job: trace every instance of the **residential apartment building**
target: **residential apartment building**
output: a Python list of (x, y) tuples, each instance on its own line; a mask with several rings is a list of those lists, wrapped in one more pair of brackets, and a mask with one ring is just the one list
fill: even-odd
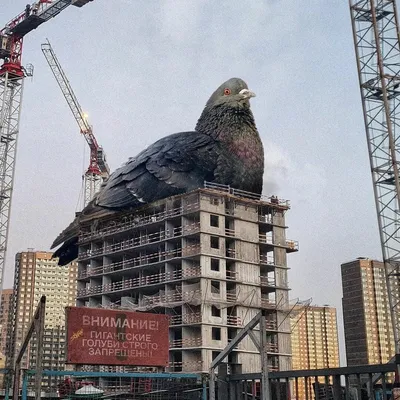
[[(312, 306), (300, 307), (296, 306), (291, 314), (291, 322), (292, 364), (294, 370), (317, 369), (330, 368), (340, 367), (338, 337), (337, 316), (335, 307), (323, 306)], [(313, 398), (313, 389), (310, 382), (308, 389), (308, 395), (306, 395), (306, 389), (304, 381), (299, 380), (298, 385), (298, 399), (309, 399)]]
[[(207, 185), (203, 189), (157, 201), (133, 212), (120, 214), (82, 226), (79, 241), (79, 263), (77, 305), (83, 307), (117, 308), (170, 314), (170, 362), (168, 370), (176, 372), (208, 372), (210, 363), (244, 325), (262, 309), (267, 316), (269, 370), (287, 370), (291, 368), (291, 347), (287, 271), (287, 253), (298, 251), (298, 242), (286, 239), (285, 215), (289, 207), (289, 202), (275, 198), (259, 200), (259, 196), (222, 186)], [(255, 372), (261, 369), (259, 353), (250, 338), (246, 338), (227, 358), (228, 364), (241, 366), (243, 372)], [(93, 370), (115, 370), (111, 368), (93, 366)]]
[(382, 262), (365, 258), (359, 258), (341, 265), (343, 296), (342, 302), (343, 310), (347, 365), (374, 364), (387, 363), (395, 354), (394, 342), (384, 265)]
[[(6, 365), (6, 358), (5, 354), (0, 352), (0, 370), (3, 369), (5, 369)], [(1, 373), (0, 374), (0, 390), (3, 388), (5, 380), (5, 374)]]
[(1, 353), (4, 357), (6, 353), (6, 343), (8, 331), (8, 323), (9, 311), (12, 299), (13, 289), (3, 289), (1, 293), (0, 312), (0, 355)]
[[(15, 260), (14, 295), (9, 321), (9, 335), (10, 339), (7, 345), (8, 352), (11, 362), (15, 359), (26, 334), (38, 304), (42, 295), (46, 295), (45, 339), (43, 353), (43, 368), (48, 369), (64, 369), (65, 313), (65, 306), (75, 305), (76, 291), (77, 263), (72, 263), (63, 267), (57, 266), (57, 259), (52, 259), (52, 252), (27, 250), (29, 251), (17, 253)], [(31, 368), (35, 368), (36, 352), (36, 342), (34, 337), (21, 365)], [(43, 383), (50, 384), (50, 378)]]

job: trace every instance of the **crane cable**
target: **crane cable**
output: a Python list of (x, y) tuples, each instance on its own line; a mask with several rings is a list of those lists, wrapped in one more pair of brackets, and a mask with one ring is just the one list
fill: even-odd
[(80, 211), (84, 208), (85, 194), (85, 174), (86, 170), (85, 166), (87, 148), (87, 144), (82, 135), (83, 141), (82, 140), (83, 146), (82, 165), (81, 184), (81, 188), (78, 197), (75, 209), (75, 213)]

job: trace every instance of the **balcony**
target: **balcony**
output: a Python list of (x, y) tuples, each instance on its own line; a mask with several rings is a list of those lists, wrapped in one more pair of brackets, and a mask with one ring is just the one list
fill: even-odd
[(174, 340), (170, 341), (170, 348), (182, 348), (201, 347), (202, 345), (202, 341), (201, 337), (198, 337), (194, 338), (190, 338)]
[(258, 215), (258, 221), (263, 223), (272, 224), (273, 222), (273, 220), (272, 215)]
[(197, 312), (199, 313), (188, 313), (181, 315), (175, 315), (170, 318), (170, 326), (182, 325), (189, 324), (198, 324), (202, 322), (202, 317), (201, 313)]
[(173, 281), (200, 276), (201, 272), (199, 265), (198, 267), (185, 268), (184, 271), (180, 270), (168, 273), (164, 272), (147, 276), (146, 276), (123, 280), (104, 285), (100, 285), (79, 290), (78, 289), (77, 296), (80, 297), (92, 294), (115, 292), (153, 285)]
[(197, 255), (201, 253), (201, 245), (199, 244), (192, 244), (194, 245), (187, 246), (182, 249), (182, 257), (189, 257)]
[(185, 372), (201, 372), (203, 368), (203, 362), (201, 361), (194, 361), (190, 362), (170, 362), (169, 365), (169, 370), (172, 372), (180, 372), (184, 371)]
[(231, 248), (227, 248), (226, 251), (226, 257), (229, 258), (236, 258), (236, 254), (237, 256), (236, 250)]
[(276, 287), (276, 282), (275, 278), (273, 278), (265, 276), (260, 276), (260, 285), (264, 287)]
[(227, 325), (230, 326), (240, 327), (242, 326), (242, 322), (240, 317), (234, 316), (227, 316)]
[(288, 200), (280, 199), (274, 196), (266, 196), (230, 187), (229, 185), (225, 185), (204, 181), (204, 188), (217, 191), (222, 192), (246, 199), (251, 200), (268, 202), (269, 203), (278, 206), (282, 206), (289, 209), (290, 204)]
[(271, 254), (271, 256), (264, 254), (260, 254), (259, 259), (260, 264), (262, 264), (272, 266), (279, 267), (283, 268), (285, 266), (277, 264), (276, 264), (273, 256)]
[(261, 308), (268, 309), (276, 309), (276, 301), (271, 299), (261, 297)]
[(299, 245), (298, 241), (291, 240), (287, 239), (285, 240), (284, 244), (278, 243), (278, 242), (274, 240), (272, 236), (268, 236), (265, 234), (259, 234), (259, 242), (263, 244), (268, 244), (276, 246), (279, 246), (287, 248), (288, 252), (298, 251), (299, 249)]
[(114, 272), (152, 264), (155, 264), (176, 258), (200, 254), (200, 245), (195, 245), (187, 246), (183, 249), (179, 248), (161, 252), (157, 252), (150, 254), (128, 259), (122, 261), (101, 266), (92, 268), (89, 267), (86, 271), (80, 272), (78, 276), (79, 279), (85, 278), (97, 275), (101, 275)]
[(231, 292), (227, 291), (226, 298), (228, 303), (236, 303), (238, 298), (238, 296), (235, 289)]
[(277, 329), (277, 322), (274, 320), (272, 320), (266, 319), (266, 329), (272, 331), (276, 331)]
[(123, 251), (131, 250), (142, 246), (146, 246), (150, 244), (156, 243), (176, 237), (199, 232), (200, 227), (200, 223), (194, 223), (189, 225), (176, 227), (171, 230), (163, 230), (158, 232), (145, 235), (139, 237), (121, 241), (98, 249), (88, 250), (79, 254), (78, 259), (79, 261), (96, 256), (102, 256), (112, 254)]
[(140, 216), (131, 215), (130, 218), (126, 217), (124, 221), (120, 221), (117, 225), (91, 232), (82, 233), (79, 238), (79, 242), (80, 244), (88, 241), (119, 233), (125, 232), (134, 228), (148, 225), (163, 221), (170, 218), (182, 215), (199, 210), (199, 202), (194, 203), (173, 209), (156, 213), (150, 215)]
[(225, 231), (225, 235), (229, 237), (235, 237), (235, 231), (234, 229), (230, 229), (226, 228)]
[(300, 250), (299, 249), (299, 245), (298, 241), (288, 240), (286, 240), (286, 245), (288, 248), (288, 252), (292, 252)]
[(266, 345), (266, 349), (268, 353), (276, 353), (280, 352), (278, 350), (278, 344), (274, 343), (267, 343)]
[(237, 277), (237, 273), (236, 271), (226, 270), (226, 279), (230, 281), (236, 281)]
[(176, 305), (185, 303), (190, 304), (194, 303), (198, 304), (199, 301), (201, 301), (201, 292), (199, 288), (198, 290), (186, 291), (183, 293), (179, 290), (170, 291), (166, 295), (164, 291), (160, 291), (159, 294), (151, 296), (143, 296), (143, 299), (139, 301), (139, 308), (144, 309), (150, 309), (158, 307), (167, 306), (165, 305), (171, 306), (174, 302)]
[(181, 227), (182, 233), (182, 235), (187, 235), (197, 233), (200, 231), (200, 222), (196, 222), (191, 224), (185, 225)]

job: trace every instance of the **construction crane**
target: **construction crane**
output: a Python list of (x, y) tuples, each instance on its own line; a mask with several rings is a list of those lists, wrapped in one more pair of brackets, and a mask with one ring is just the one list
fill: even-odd
[(381, 244), (385, 268), (395, 345), (394, 353), (400, 354), (400, 209), (400, 65), (399, 21), (398, 20), (395, 0), (349, 0), (362, 103), (376, 206)]
[(84, 206), (86, 206), (98, 191), (103, 180), (109, 177), (109, 168), (103, 148), (99, 146), (93, 132), (92, 126), (88, 122), (87, 116), (83, 111), (62, 67), (48, 39), (47, 42), (41, 45), (42, 51), (70, 108), (83, 136), (88, 144), (90, 149), (90, 161), (89, 166), (84, 176)]
[(0, 303), (4, 276), (9, 227), (10, 212), (12, 197), (14, 177), (16, 154), (23, 89), (23, 81), (26, 76), (31, 76), (33, 72), (33, 66), (22, 67), (23, 38), (30, 32), (43, 23), (54, 17), (70, 5), (81, 7), (93, 0), (39, 0), (35, 3), (26, 5), (25, 10), (12, 19), (0, 31), (0, 164)]

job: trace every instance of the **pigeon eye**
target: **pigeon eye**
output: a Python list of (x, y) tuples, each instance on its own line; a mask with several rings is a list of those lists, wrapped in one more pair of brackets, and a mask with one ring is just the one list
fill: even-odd
[(229, 88), (225, 88), (224, 91), (224, 95), (230, 95), (231, 94), (231, 90)]

